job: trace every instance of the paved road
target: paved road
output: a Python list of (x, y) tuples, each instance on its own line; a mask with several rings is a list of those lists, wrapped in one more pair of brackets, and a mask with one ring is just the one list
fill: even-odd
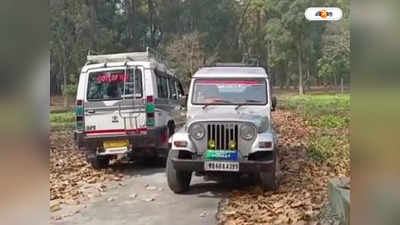
[[(119, 186), (107, 191), (104, 195), (92, 201), (76, 215), (67, 217), (60, 221), (54, 222), (55, 225), (122, 225), (126, 224), (133, 225), (208, 225), (216, 224), (216, 215), (219, 202), (230, 189), (227, 184), (211, 182), (206, 182), (201, 178), (193, 176), (192, 181), (191, 188), (188, 193), (178, 195), (173, 193), (167, 186), (164, 168), (147, 167), (141, 168), (135, 168), (129, 169), (130, 175), (135, 175), (124, 181), (125, 186)], [(128, 197), (133, 194), (137, 194), (135, 198)], [(151, 197), (155, 200), (150, 201)]]

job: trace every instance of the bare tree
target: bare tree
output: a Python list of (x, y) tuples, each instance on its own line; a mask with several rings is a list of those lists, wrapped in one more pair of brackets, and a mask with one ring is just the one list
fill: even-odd
[(205, 49), (204, 45), (201, 40), (203, 38), (208, 34), (200, 33), (196, 31), (191, 33), (190, 33), (179, 36), (175, 36), (172, 40), (167, 46), (166, 51), (168, 60), (171, 66), (175, 68), (181, 75), (185, 83), (189, 83), (192, 75), (201, 67), (205, 64), (207, 64), (215, 62), (217, 58), (216, 54), (212, 55), (208, 55), (205, 53)]

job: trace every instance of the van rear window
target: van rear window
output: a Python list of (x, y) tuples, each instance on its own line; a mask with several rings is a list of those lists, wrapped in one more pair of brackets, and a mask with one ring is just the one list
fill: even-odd
[(125, 72), (125, 70), (103, 71), (90, 73), (88, 78), (87, 101), (95, 101), (118, 100), (124, 98), (140, 98), (143, 96), (142, 89), (142, 71), (139, 69), (130, 69)]

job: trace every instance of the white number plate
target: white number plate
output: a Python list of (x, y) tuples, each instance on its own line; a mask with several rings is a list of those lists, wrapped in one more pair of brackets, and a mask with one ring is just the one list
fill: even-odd
[(207, 171), (223, 171), (238, 172), (239, 170), (239, 162), (232, 162), (214, 161), (205, 161), (204, 165), (204, 169)]

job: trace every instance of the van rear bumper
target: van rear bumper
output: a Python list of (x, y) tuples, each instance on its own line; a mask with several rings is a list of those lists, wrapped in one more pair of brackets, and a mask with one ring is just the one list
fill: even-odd
[(108, 133), (90, 134), (80, 131), (74, 131), (74, 139), (76, 144), (80, 150), (85, 151), (91, 151), (103, 146), (104, 141), (128, 139), (133, 148), (168, 148), (168, 135), (167, 130), (169, 129), (165, 126), (166, 127), (159, 127), (142, 130), (139, 132), (127, 131), (129, 132), (115, 132), (115, 135), (111, 132)]

